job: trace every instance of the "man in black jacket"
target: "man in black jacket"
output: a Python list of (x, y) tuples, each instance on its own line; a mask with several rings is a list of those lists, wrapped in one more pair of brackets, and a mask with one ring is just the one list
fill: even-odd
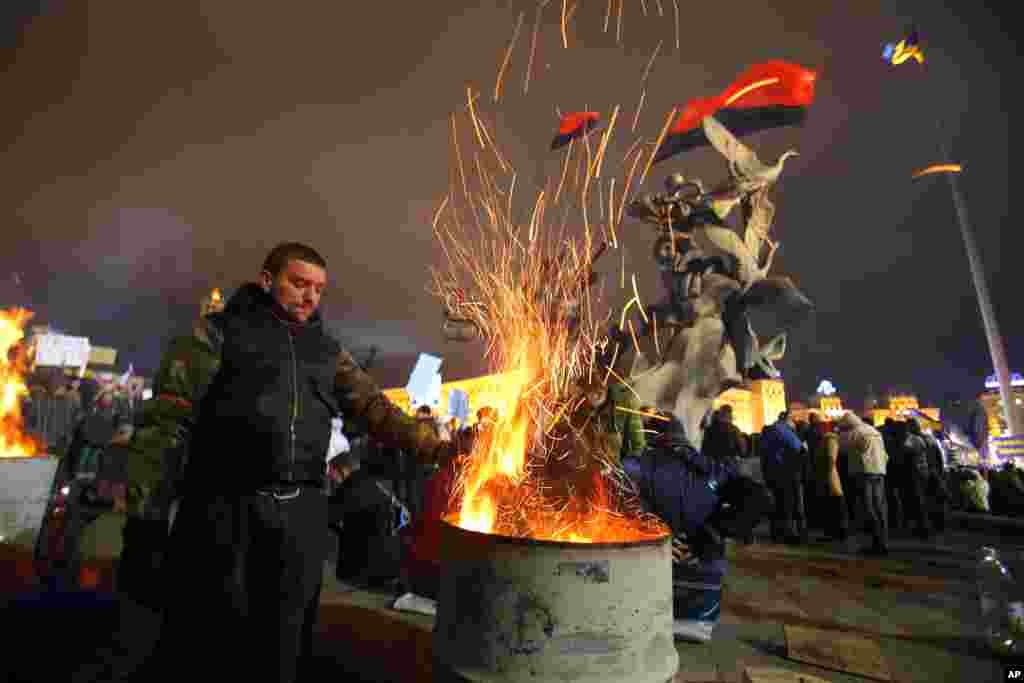
[(416, 454), (423, 463), (449, 461), (452, 449), (390, 403), (353, 358), (325, 333), (317, 310), (327, 278), (326, 261), (311, 247), (289, 242), (270, 251), (256, 283), (245, 285), (234, 294), (224, 311), (204, 318), (213, 347), (220, 358), (219, 368), (200, 405), (184, 479), (184, 494), (172, 531), (165, 565), (167, 585), (177, 587), (168, 605), (160, 655), (160, 673), (178, 680), (188, 677), (294, 682), (300, 654), (309, 654), (311, 627), (303, 628), (305, 615), (314, 611), (326, 553), (327, 501), (322, 487), (333, 415), (340, 414), (384, 443)]

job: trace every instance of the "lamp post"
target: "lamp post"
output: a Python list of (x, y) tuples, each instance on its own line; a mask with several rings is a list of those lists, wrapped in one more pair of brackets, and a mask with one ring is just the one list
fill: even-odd
[[(974, 286), (976, 293), (991, 357), (999, 385), (999, 390), (1008, 431), (1012, 435), (1022, 435), (1021, 426), (1018, 422), (1018, 412), (1014, 408), (1010, 374), (1004, 344), (999, 331), (974, 233), (968, 217), (966, 204), (959, 187), (956, 173), (945, 173), (951, 189)], [(939, 146), (940, 158), (947, 162), (951, 161), (941, 134), (941, 123), (940, 125)]]

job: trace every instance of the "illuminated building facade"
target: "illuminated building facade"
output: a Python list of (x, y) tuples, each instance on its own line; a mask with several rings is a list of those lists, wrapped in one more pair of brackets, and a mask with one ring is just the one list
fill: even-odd
[[(872, 424), (880, 427), (888, 417), (900, 421), (905, 420), (916, 411), (938, 422), (940, 421), (940, 409), (932, 407), (920, 407), (917, 397), (908, 392), (898, 392), (889, 396), (887, 400), (869, 397), (866, 408), (861, 415), (870, 417)], [(836, 419), (848, 410), (842, 404), (841, 398), (830, 381), (825, 380), (820, 383), (816, 393), (807, 403), (795, 403), (790, 406), (790, 412), (797, 421), (806, 421), (811, 413), (817, 414), (822, 420), (827, 422)]]
[[(986, 379), (984, 392), (978, 396), (979, 412), (984, 424), (978, 425), (977, 434), (987, 442), (979, 445), (985, 451), (990, 440), (995, 444), (1005, 441), (1008, 435), (1005, 416), (997, 377), (993, 375)], [(1019, 413), (1024, 412), (1024, 377), (1019, 373), (1011, 373), (1011, 398), (1013, 402), (1011, 409)], [(994, 448), (992, 455), (998, 458), (1010, 455), (1019, 456), (1015, 445), (1013, 454), (1009, 452), (1010, 444), (1006, 443), (1003, 454), (996, 452), (999, 448)]]

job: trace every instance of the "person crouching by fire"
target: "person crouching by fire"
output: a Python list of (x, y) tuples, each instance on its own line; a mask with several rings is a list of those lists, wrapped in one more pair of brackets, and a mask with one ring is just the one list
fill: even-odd
[(745, 538), (770, 510), (771, 499), (765, 488), (751, 479), (740, 475), (733, 462), (719, 460), (693, 448), (682, 423), (673, 416), (640, 457), (626, 457), (622, 466), (635, 486), (644, 508), (667, 523), (673, 533), (673, 591), (674, 633), (678, 638), (699, 642), (709, 642), (719, 620), (722, 582), (728, 567), (725, 555), (725, 537)]

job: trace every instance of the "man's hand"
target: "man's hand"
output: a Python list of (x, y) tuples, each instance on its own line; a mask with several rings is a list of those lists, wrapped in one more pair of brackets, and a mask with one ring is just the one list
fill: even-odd
[(672, 544), (672, 548), (673, 562), (678, 563), (685, 562), (691, 555), (691, 553), (688, 546), (682, 542), (682, 540), (677, 537), (673, 537)]
[(434, 451), (434, 461), (438, 467), (442, 469), (448, 466), (458, 455), (458, 449), (455, 441), (441, 441)]

